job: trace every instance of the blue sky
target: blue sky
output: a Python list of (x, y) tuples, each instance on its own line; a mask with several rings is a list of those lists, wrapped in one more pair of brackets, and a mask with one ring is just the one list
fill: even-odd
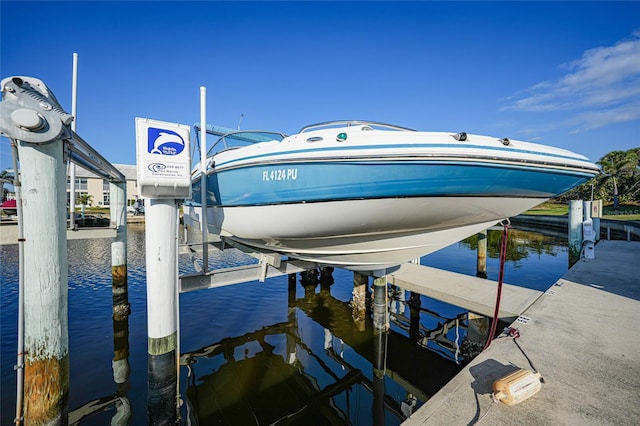
[[(640, 146), (640, 2), (156, 2), (17, 2), (1, 1), (1, 78), (22, 74), (39, 78), (53, 91), (65, 110), (71, 111), (72, 53), (79, 53), (79, 78), (77, 132), (112, 163), (135, 164), (135, 116), (192, 125), (200, 120), (200, 86), (207, 87), (207, 122), (235, 128), (243, 113), (242, 129), (275, 130), (291, 134), (308, 124), (337, 119), (364, 119), (391, 123), (420, 130), (476, 133), (532, 141), (570, 149), (597, 160), (609, 151)], [(11, 166), (10, 147), (7, 138), (0, 139), (0, 171)]]

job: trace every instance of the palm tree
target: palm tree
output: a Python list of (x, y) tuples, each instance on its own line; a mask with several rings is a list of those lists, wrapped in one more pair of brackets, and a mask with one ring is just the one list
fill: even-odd
[(618, 200), (619, 196), (618, 189), (618, 180), (623, 177), (628, 176), (632, 176), (638, 173), (639, 161), (638, 149), (634, 148), (627, 151), (613, 151), (607, 154), (596, 163), (601, 166), (604, 173), (603, 179), (612, 178), (613, 184), (613, 192), (614, 208), (618, 208)]
[(91, 205), (93, 196), (86, 193), (82, 193), (77, 197), (77, 201), (82, 207), (81, 212), (83, 220), (84, 219), (85, 213), (85, 206), (87, 205)]

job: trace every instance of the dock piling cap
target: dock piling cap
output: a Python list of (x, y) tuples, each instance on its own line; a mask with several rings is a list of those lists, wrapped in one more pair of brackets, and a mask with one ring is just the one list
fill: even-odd
[(527, 399), (537, 393), (541, 388), (540, 374), (524, 369), (520, 369), (494, 381), (492, 388), (493, 388), (492, 398), (496, 401), (500, 401), (505, 404), (510, 406), (515, 405)]

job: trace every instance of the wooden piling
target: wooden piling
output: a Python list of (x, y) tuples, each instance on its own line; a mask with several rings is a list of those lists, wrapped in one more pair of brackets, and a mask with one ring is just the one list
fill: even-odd
[(28, 425), (66, 424), (69, 385), (68, 288), (66, 224), (66, 172), (62, 141), (57, 140), (46, 144), (34, 144), (18, 141), (19, 162), (30, 166), (21, 168), (24, 239), (24, 348), (25, 352), (24, 389), (24, 423)]
[(477, 234), (478, 239), (477, 256), (477, 269), (476, 276), (482, 278), (487, 278), (487, 268), (486, 264), (487, 248), (487, 229)]
[(114, 356), (112, 362), (113, 377), (116, 388), (116, 394), (119, 398), (116, 404), (116, 412), (112, 418), (111, 425), (129, 425), (132, 414), (129, 400), (127, 395), (131, 385), (130, 386), (129, 345), (129, 334), (128, 315), (124, 315), (120, 317), (113, 315), (113, 330)]
[(420, 332), (420, 318), (421, 298), (420, 293), (410, 292), (410, 297), (408, 303), (410, 310), (410, 315), (409, 336), (410, 340), (414, 342), (418, 342), (422, 336)]
[(373, 375), (373, 400), (372, 415), (373, 425), (385, 425), (385, 419), (384, 402), (385, 390), (384, 378), (386, 373), (387, 340), (389, 325), (389, 309), (387, 301), (388, 296), (387, 291), (387, 279), (384, 275), (383, 277), (374, 278), (373, 293)]
[(387, 298), (387, 280), (386, 275), (382, 277), (378, 277), (374, 279), (373, 292), (374, 290), (373, 299), (373, 325), (374, 329), (383, 330), (389, 330), (389, 316)]
[(121, 319), (130, 313), (130, 306), (128, 302), (127, 263), (127, 234), (126, 211), (126, 182), (120, 183), (110, 183), (110, 221), (111, 227), (116, 229), (116, 236), (111, 246), (112, 268), (112, 284), (113, 312), (114, 318)]
[(368, 277), (357, 272), (354, 272), (353, 278), (352, 303), (352, 318), (356, 328), (360, 331), (364, 331), (366, 328), (365, 318), (366, 314), (366, 300)]
[(386, 330), (380, 329), (373, 329), (373, 370), (372, 387), (373, 393), (372, 416), (372, 424), (375, 426), (379, 425), (381, 426), (385, 425), (385, 406), (384, 401), (386, 393), (384, 380), (386, 372), (387, 342), (388, 334)]
[(568, 243), (569, 247), (569, 269), (579, 260), (581, 255), (583, 242), (582, 233), (583, 211), (583, 204), (582, 200), (570, 200), (569, 205)]

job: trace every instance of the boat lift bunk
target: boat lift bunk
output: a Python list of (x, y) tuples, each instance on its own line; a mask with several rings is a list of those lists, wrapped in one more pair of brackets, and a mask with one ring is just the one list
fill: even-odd
[[(181, 293), (204, 289), (214, 288), (253, 281), (264, 282), (265, 279), (288, 274), (293, 274), (321, 267), (318, 263), (292, 259), (282, 260), (282, 253), (262, 251), (220, 236), (214, 236), (213, 240), (205, 242), (188, 242), (180, 246), (180, 253), (189, 255), (196, 271), (195, 273), (179, 275), (179, 289)], [(258, 263), (208, 270), (204, 265), (208, 265), (208, 250), (204, 249), (205, 245), (212, 246), (222, 251), (230, 247), (237, 249), (258, 260)], [(204, 129), (207, 134), (218, 137), (222, 137), (234, 132), (234, 129), (207, 124)], [(201, 124), (196, 122), (193, 126), (196, 131), (196, 143), (193, 150), (198, 149), (201, 142), (200, 138)], [(199, 264), (196, 258), (196, 254), (203, 254), (202, 265)], [(185, 238), (188, 233), (185, 225)]]
[[(318, 263), (292, 259), (282, 260), (282, 254), (275, 252), (264, 252), (228, 239), (221, 237), (219, 241), (209, 241), (205, 243), (187, 243), (180, 246), (180, 254), (187, 254), (191, 257), (196, 273), (179, 275), (179, 292), (183, 293), (197, 290), (214, 288), (253, 281), (264, 282), (265, 279), (283, 275), (294, 274), (321, 267)], [(229, 247), (237, 249), (258, 260), (258, 263), (249, 264), (211, 270), (203, 270), (195, 256), (198, 252), (205, 255), (206, 251), (201, 248), (206, 244), (223, 251)], [(203, 259), (203, 264), (208, 264), (208, 256)]]

